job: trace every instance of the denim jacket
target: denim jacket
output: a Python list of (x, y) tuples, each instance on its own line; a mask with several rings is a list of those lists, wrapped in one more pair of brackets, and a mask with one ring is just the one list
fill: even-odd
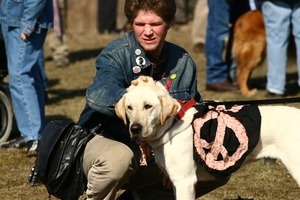
[(300, 0), (263, 0), (265, 1), (269, 1), (278, 6), (285, 8), (289, 8), (293, 7), (293, 9), (298, 9), (300, 6)]
[(130, 86), (132, 80), (136, 79), (140, 75), (154, 76), (156, 72), (156, 69), (164, 69), (163, 77), (160, 80), (164, 85), (169, 84), (169, 92), (173, 98), (184, 101), (194, 98), (196, 101), (200, 101), (201, 97), (197, 90), (196, 69), (195, 63), (187, 52), (180, 47), (169, 42), (165, 42), (165, 48), (166, 58), (164, 62), (153, 69), (153, 65), (143, 50), (138, 43), (133, 32), (129, 32), (122, 37), (112, 42), (105, 48), (102, 51), (96, 59), (96, 65), (97, 71), (92, 84), (87, 90), (86, 95), (87, 103), (87, 107), (102, 115), (97, 118), (108, 118), (104, 124), (102, 121), (106, 134), (108, 131), (110, 136), (120, 137), (121, 132), (128, 132), (127, 128), (122, 123), (115, 114), (114, 107), (121, 98), (125, 92), (126, 88)]
[(22, 32), (29, 36), (33, 32), (38, 30), (36, 29), (48, 29), (53, 28), (53, 7), (52, 0), (2, 0), (0, 11), (0, 20), (1, 24), (4, 24), (11, 27), (16, 27), (20, 28)]

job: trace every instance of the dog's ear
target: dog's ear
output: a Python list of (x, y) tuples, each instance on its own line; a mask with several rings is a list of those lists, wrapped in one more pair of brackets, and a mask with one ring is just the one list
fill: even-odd
[(161, 107), (161, 116), (160, 114), (161, 125), (162, 123), (163, 127), (168, 119), (176, 114), (177, 114), (178, 108), (178, 103), (171, 97), (167, 95), (162, 95), (158, 97), (160, 101)]
[(115, 107), (115, 110), (116, 114), (119, 118), (123, 120), (124, 124), (127, 125), (126, 115), (125, 108), (125, 97), (126, 99), (125, 94), (117, 103)]

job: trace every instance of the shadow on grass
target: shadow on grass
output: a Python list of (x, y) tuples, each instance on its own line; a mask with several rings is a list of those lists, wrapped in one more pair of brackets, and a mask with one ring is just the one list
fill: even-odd
[(63, 100), (67, 99), (71, 99), (75, 97), (84, 97), (86, 92), (86, 88), (82, 89), (52, 89), (48, 91), (48, 95), (49, 93), (51, 96), (48, 101), (47, 104), (55, 104)]
[[(86, 49), (82, 50), (74, 51), (69, 52), (69, 56), (70, 64), (75, 63), (77, 61), (81, 61), (86, 60), (88, 59), (97, 57), (99, 54), (103, 49), (104, 48), (97, 48), (93, 49)], [(45, 61), (48, 61), (53, 60), (52, 56), (46, 56), (45, 59)]]
[(69, 57), (71, 63), (73, 63), (77, 61), (86, 60), (88, 59), (97, 57), (99, 54), (103, 49), (104, 48), (97, 48), (93, 49), (89, 49), (77, 51), (70, 52)]
[[(298, 95), (299, 91), (300, 93), (300, 88), (298, 84), (298, 76), (297, 72), (293, 72), (291, 73), (287, 73), (286, 78), (286, 96), (293, 96)], [(266, 90), (266, 76), (260, 76), (258, 77), (253, 77), (250, 78), (249, 83), (250, 88), (256, 88), (259, 90)]]

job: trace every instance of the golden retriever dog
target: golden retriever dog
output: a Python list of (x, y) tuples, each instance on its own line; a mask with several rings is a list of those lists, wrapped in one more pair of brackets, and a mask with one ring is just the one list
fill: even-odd
[(259, 10), (254, 10), (247, 12), (240, 17), (239, 17), (234, 26), (234, 32), (232, 50), (232, 56), (235, 61), (237, 65), (237, 76), (238, 82), (242, 95), (247, 96), (253, 96), (257, 91), (257, 89), (249, 89), (248, 81), (254, 69), (258, 67), (259, 64), (263, 59), (265, 57), (266, 41), (265, 29), (262, 12)]
[[(137, 137), (146, 142), (153, 148), (155, 159), (158, 165), (168, 176), (172, 182), (177, 200), (195, 200), (195, 185), (197, 181), (214, 180), (215, 176), (211, 175), (204, 166), (195, 162), (193, 144), (194, 130), (192, 124), (194, 120), (194, 115), (198, 112), (194, 106), (190, 107), (181, 118), (178, 118), (178, 113), (181, 109), (181, 104), (175, 99), (170, 96), (166, 88), (159, 82), (155, 82), (152, 78), (148, 77), (148, 81), (138, 80), (138, 85), (131, 85), (115, 107), (115, 111), (119, 118), (123, 120), (125, 124), (129, 126), (129, 132), (132, 137)], [(246, 158), (245, 163), (266, 157), (275, 158), (281, 161), (300, 186), (300, 147), (299, 143), (300, 139), (299, 128), (300, 110), (296, 108), (287, 106), (257, 106), (261, 117), (260, 129), (258, 126), (257, 144), (253, 146), (253, 150)]]

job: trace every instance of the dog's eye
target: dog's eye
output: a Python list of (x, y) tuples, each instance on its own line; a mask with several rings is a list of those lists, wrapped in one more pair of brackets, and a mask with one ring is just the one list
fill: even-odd
[(132, 110), (132, 106), (127, 106), (128, 111), (129, 110)]
[(147, 110), (147, 109), (152, 108), (152, 105), (148, 104), (145, 104), (144, 108)]

